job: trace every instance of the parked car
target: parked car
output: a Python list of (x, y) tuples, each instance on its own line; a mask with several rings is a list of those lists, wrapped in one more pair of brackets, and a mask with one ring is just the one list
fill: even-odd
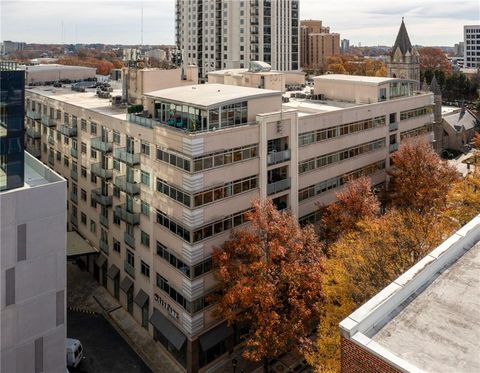
[(67, 338), (66, 347), (66, 351), (67, 367), (71, 367), (76, 368), (80, 363), (83, 358), (83, 347), (80, 341), (76, 339)]

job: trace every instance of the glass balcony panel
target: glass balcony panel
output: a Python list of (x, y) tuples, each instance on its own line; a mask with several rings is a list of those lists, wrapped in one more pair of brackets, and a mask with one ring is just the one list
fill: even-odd
[(115, 178), (114, 185), (120, 189), (122, 191), (130, 195), (136, 195), (140, 193), (140, 184), (138, 183), (131, 182), (127, 181), (127, 179), (125, 175), (121, 176), (118, 176)]
[(76, 127), (72, 127), (63, 125), (58, 128), (58, 130), (59, 132), (68, 137), (73, 137), (77, 136), (77, 129)]
[(91, 199), (95, 201), (97, 203), (103, 206), (107, 206), (107, 207), (112, 205), (113, 197), (114, 196), (103, 194), (101, 188), (97, 188), (99, 189), (92, 190), (91, 193)]
[(109, 179), (113, 177), (113, 170), (111, 169), (104, 169), (101, 163), (91, 164), (91, 172), (95, 175), (103, 179)]
[(290, 178), (288, 178), (275, 182), (267, 184), (267, 194), (270, 195), (278, 193), (285, 190), (289, 189), (291, 183)]
[(125, 163), (130, 166), (134, 166), (139, 164), (140, 162), (140, 154), (136, 154), (128, 152), (127, 152), (126, 148), (118, 148), (114, 150), (114, 158), (121, 162)]
[(133, 212), (127, 210), (125, 205), (115, 206), (115, 212), (116, 216), (127, 223), (131, 224), (132, 225), (138, 225), (140, 221), (140, 213)]
[(98, 137), (96, 138), (92, 138), (90, 143), (91, 147), (92, 148), (102, 152), (111, 152), (113, 147), (113, 143), (111, 142), (106, 141), (102, 140), (102, 137)]
[(291, 149), (288, 149), (283, 151), (273, 152), (267, 155), (267, 163), (269, 166), (272, 165), (284, 162), (290, 160), (291, 153)]

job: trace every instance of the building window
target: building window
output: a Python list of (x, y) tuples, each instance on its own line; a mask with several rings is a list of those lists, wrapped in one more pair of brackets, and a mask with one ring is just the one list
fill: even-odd
[(64, 165), (65, 167), (69, 167), (69, 158), (68, 156), (64, 156)]
[(92, 233), (96, 233), (96, 222), (92, 220), (90, 220), (90, 230)]
[(87, 123), (85, 119), (81, 119), (81, 130), (85, 132), (87, 131)]
[(142, 140), (141, 143), (141, 153), (146, 155), (149, 156), (150, 154), (150, 144), (147, 142)]
[(81, 223), (84, 225), (88, 224), (87, 223), (87, 217), (85, 213), (81, 213)]
[(113, 250), (118, 253), (122, 252), (121, 251), (121, 243), (115, 239), (113, 239)]
[(66, 136), (64, 136), (64, 143), (65, 145), (69, 145), (69, 138)]
[(86, 190), (82, 189), (81, 190), (81, 198), (83, 201), (87, 201), (87, 194)]
[(57, 132), (56, 135), (57, 142), (61, 142), (61, 133), (59, 132)]
[(90, 132), (92, 135), (96, 135), (97, 133), (97, 124), (93, 122), (91, 122), (90, 127)]
[(150, 235), (143, 231), (141, 231), (141, 244), (147, 247), (150, 247)]
[(120, 219), (117, 215), (118, 214), (113, 214), (113, 223), (116, 225), (120, 225), (121, 220)]
[(142, 275), (143, 275), (149, 278), (150, 276), (150, 267), (145, 262), (141, 261), (141, 271)]
[(57, 161), (61, 161), (61, 153), (60, 151), (56, 151), (56, 159)]
[(81, 166), (81, 176), (84, 178), (88, 177), (87, 176), (87, 170), (85, 166)]
[(120, 144), (120, 133), (116, 131), (113, 131), (113, 142), (116, 144)]
[(131, 251), (127, 249), (127, 254), (126, 259), (127, 257), (127, 263), (131, 265), (134, 268), (135, 261), (133, 252), (131, 252)]
[(149, 217), (150, 217), (150, 207), (148, 203), (142, 200), (141, 203), (141, 213), (146, 216)]
[(97, 151), (93, 149), (91, 149), (90, 157), (94, 159), (97, 159)]
[(150, 187), (150, 174), (147, 172), (142, 170), (141, 173), (141, 182), (142, 184), (147, 186)]
[(90, 178), (91, 182), (96, 184), (97, 182), (97, 176), (95, 174), (91, 173), (90, 176)]
[(81, 145), (81, 152), (82, 154), (86, 154), (87, 152), (87, 147), (86, 143), (82, 142)]
[(115, 198), (120, 198), (120, 189), (118, 187), (114, 186), (113, 189), (113, 196), (117, 197)]

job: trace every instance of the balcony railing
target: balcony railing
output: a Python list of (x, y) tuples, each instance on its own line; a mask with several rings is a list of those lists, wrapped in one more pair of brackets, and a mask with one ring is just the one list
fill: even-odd
[(43, 115), (41, 118), (41, 122), (44, 126), (49, 127), (54, 126), (56, 125), (56, 121), (48, 116)]
[(394, 131), (398, 130), (398, 122), (392, 122), (394, 123), (389, 123), (389, 131)]
[(39, 131), (32, 127), (28, 128), (27, 128), (26, 132), (28, 137), (32, 138), (33, 139), (38, 139), (42, 136), (41, 135), (40, 131)]
[(112, 205), (113, 196), (109, 195), (106, 195), (102, 194), (102, 192), (101, 188), (90, 191), (92, 192), (91, 193), (91, 199), (95, 201), (97, 203), (103, 206), (107, 207)]
[(130, 113), (132, 114), (127, 114), (127, 120), (133, 123), (149, 128), (154, 128), (155, 125), (158, 125), (158, 122), (150, 118), (147, 118), (140, 116)]
[(128, 152), (125, 148), (118, 148), (114, 150), (114, 158), (122, 162), (128, 164), (126, 165), (134, 166), (140, 163), (140, 154), (136, 154)]
[(129, 232), (124, 232), (124, 242), (130, 246), (130, 247), (135, 248), (135, 240), (134, 236), (128, 233)]
[(104, 168), (101, 163), (91, 164), (91, 172), (95, 175), (103, 179), (108, 179), (112, 178), (113, 174), (113, 170)]
[(58, 128), (58, 130), (59, 132), (68, 137), (73, 137), (77, 136), (77, 127), (72, 127), (63, 125)]
[(138, 213), (132, 212), (127, 210), (125, 206), (126, 205), (120, 205), (115, 207), (115, 213), (117, 217), (126, 222), (133, 225), (138, 225), (140, 221), (140, 214)]
[(292, 150), (288, 149), (286, 150), (277, 152), (273, 152), (267, 155), (267, 163), (269, 166), (272, 165), (284, 162), (290, 160), (291, 155), (291, 151)]
[(133, 278), (135, 278), (135, 269), (131, 264), (126, 261), (124, 263), (124, 268), (125, 272)]
[(78, 149), (72, 148), (71, 147), (70, 152), (71, 156), (75, 158), (78, 158)]
[(125, 175), (121, 176), (118, 176), (115, 178), (114, 185), (120, 189), (122, 191), (130, 195), (136, 195), (140, 193), (140, 184), (138, 183), (127, 181), (127, 179)]
[(71, 201), (76, 202), (74, 203), (78, 203), (78, 195), (72, 192), (71, 191), (70, 197)]
[(109, 246), (107, 241), (100, 239), (99, 244), (100, 248), (104, 253), (108, 254), (109, 252)]
[(26, 150), (33, 156), (38, 158), (39, 157), (41, 156), (41, 149), (39, 147), (31, 146), (27, 146)]
[(101, 136), (96, 138), (92, 138), (90, 143), (91, 147), (92, 148), (102, 152), (111, 152), (113, 147), (113, 143), (112, 142), (104, 141)]
[(102, 225), (108, 228), (109, 224), (109, 221), (108, 216), (105, 216), (101, 214), (99, 216), (99, 220)]
[(267, 184), (267, 194), (270, 195), (278, 193), (285, 190), (289, 189), (291, 184), (290, 178), (288, 178), (279, 181)]
[(391, 144), (389, 145), (389, 149), (390, 153), (394, 152), (398, 150), (398, 143), (394, 143), (396, 144)]
[(72, 179), (76, 181), (78, 181), (78, 171), (74, 169), (71, 169), (71, 173), (70, 174)]
[(30, 110), (28, 111), (27, 112), (27, 117), (34, 120), (40, 120), (41, 118), (41, 113), (37, 111), (34, 111)]

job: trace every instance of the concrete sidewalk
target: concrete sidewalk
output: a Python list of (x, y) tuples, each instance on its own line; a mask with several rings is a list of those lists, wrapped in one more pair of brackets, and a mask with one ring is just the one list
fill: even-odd
[(101, 313), (125, 340), (130, 346), (143, 360), (153, 372), (164, 373), (180, 373), (185, 371), (173, 358), (172, 359), (159, 343), (154, 341), (147, 331), (138, 324), (133, 318), (106, 289), (101, 286), (94, 280), (92, 275), (86, 271), (80, 270), (78, 266), (68, 261), (67, 266), (67, 307), (87, 311)]

